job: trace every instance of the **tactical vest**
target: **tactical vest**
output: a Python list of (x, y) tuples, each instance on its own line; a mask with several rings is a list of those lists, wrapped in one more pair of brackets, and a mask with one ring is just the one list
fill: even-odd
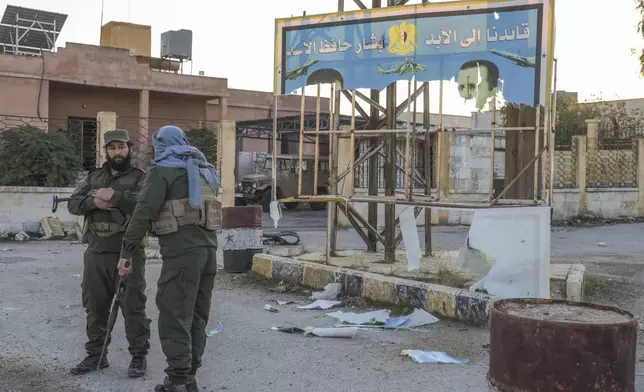
[(159, 214), (158, 220), (152, 222), (151, 230), (156, 236), (178, 232), (181, 226), (194, 225), (201, 227), (209, 231), (214, 231), (221, 228), (221, 204), (216, 198), (214, 192), (202, 176), (199, 176), (202, 198), (200, 207), (196, 209), (191, 207), (188, 198), (173, 200), (169, 200), (164, 203)]

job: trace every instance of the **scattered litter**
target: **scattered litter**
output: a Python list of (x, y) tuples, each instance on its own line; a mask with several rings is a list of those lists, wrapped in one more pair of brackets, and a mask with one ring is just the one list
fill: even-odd
[(350, 328), (314, 328), (311, 330), (307, 330), (306, 335), (311, 336), (311, 335), (321, 337), (344, 338), (354, 338), (358, 330), (357, 326)]
[(340, 302), (342, 301), (321, 300), (317, 300), (312, 303), (308, 305), (300, 306), (297, 307), (300, 309), (329, 309), (342, 303)]
[(327, 337), (338, 338), (354, 338), (359, 328), (355, 327), (349, 328), (324, 328), (308, 327), (304, 328), (283, 326), (284, 327), (272, 327), (271, 329), (275, 331), (283, 332), (288, 333), (301, 333), (307, 336)]
[(306, 330), (298, 327), (287, 327), (283, 326), (285, 327), (272, 327), (271, 329), (275, 331), (283, 332), (288, 333), (306, 333)]
[(9, 252), (13, 251), (13, 249), (11, 248), (3, 248), (2, 251)]
[(282, 306), (290, 304), (291, 304), (295, 301), (284, 301), (274, 300), (277, 304)]
[(69, 276), (72, 277), (77, 277), (78, 278), (82, 276), (79, 274), (73, 274)]
[(66, 305), (65, 307), (66, 309), (70, 309), (72, 307), (70, 305)]
[(219, 322), (218, 322), (215, 328), (216, 329), (211, 330), (206, 333), (207, 337), (211, 337), (221, 332), (222, 328), (223, 328), (221, 323)]
[(331, 313), (327, 313), (327, 315), (337, 319), (339, 324), (360, 325), (380, 325), (384, 326), (390, 315), (390, 310), (386, 309), (384, 310), (380, 310), (362, 313), (346, 312), (338, 311)]
[(340, 283), (330, 283), (325, 286), (324, 291), (318, 292), (314, 292), (311, 296), (311, 300), (328, 300), (333, 301), (337, 300), (338, 296), (339, 296), (341, 291), (341, 287), (342, 287)]
[(278, 228), (278, 223), (282, 217), (282, 212), (278, 202), (274, 200), (270, 202), (269, 209), (270, 213), (269, 214), (274, 223), (274, 228)]
[(406, 206), (401, 212), (399, 216), (400, 229), (407, 254), (408, 264), (408, 271), (419, 270), (422, 257), (416, 221), (416, 217), (414, 213), (416, 207), (410, 206)]
[(10, 307), (5, 307), (4, 310), (7, 311), (15, 311), (20, 310), (20, 308)]
[(388, 319), (385, 324), (385, 328), (390, 328), (394, 329), (398, 328), (409, 329), (436, 323), (441, 320), (426, 311), (422, 309), (417, 308), (410, 314), (406, 316), (399, 317), (393, 318)]
[(599, 242), (597, 245), (601, 247), (605, 247), (607, 246), (605, 242)]
[(276, 313), (280, 311), (267, 303), (265, 306), (264, 304), (264, 310), (271, 312), (275, 312)]
[(420, 364), (464, 364), (468, 363), (468, 359), (457, 359), (444, 352), (434, 351), (412, 350), (402, 350), (401, 355), (410, 357), (416, 362)]
[(287, 291), (287, 286), (280, 283), (279, 285), (273, 288), (268, 288), (269, 292), (282, 293), (286, 293)]

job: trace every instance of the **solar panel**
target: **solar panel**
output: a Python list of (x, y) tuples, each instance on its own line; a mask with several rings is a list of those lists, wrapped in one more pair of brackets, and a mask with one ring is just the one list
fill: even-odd
[(0, 44), (7, 44), (30, 48), (53, 49), (57, 38), (61, 31), (67, 19), (67, 15), (48, 11), (7, 5), (5, 12), (0, 23)]

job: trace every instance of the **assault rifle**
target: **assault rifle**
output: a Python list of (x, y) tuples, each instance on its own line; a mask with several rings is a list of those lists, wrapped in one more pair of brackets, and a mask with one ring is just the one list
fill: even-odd
[[(117, 207), (109, 210), (110, 214), (117, 224), (121, 225), (125, 223), (126, 218)], [(70, 201), (71, 197), (64, 198), (60, 198), (54, 194), (53, 198), (52, 213), (57, 212), (58, 204)], [(91, 190), (90, 192), (89, 194), (91, 194)]]

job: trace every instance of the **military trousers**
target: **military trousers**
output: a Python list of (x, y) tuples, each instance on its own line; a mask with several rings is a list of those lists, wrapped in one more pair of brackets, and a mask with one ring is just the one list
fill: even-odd
[(170, 381), (179, 384), (184, 384), (189, 375), (195, 375), (202, 364), (202, 358), (206, 345), (206, 327), (208, 322), (211, 305), (211, 301), (216, 271), (216, 247), (197, 247), (175, 257), (164, 257), (160, 276), (158, 282), (158, 289), (156, 297), (156, 303), (159, 310), (158, 329), (162, 350), (166, 357), (168, 366), (165, 371)]
[[(86, 251), (84, 255), (84, 263), (82, 283), (82, 300), (86, 313), (86, 331), (88, 340), (85, 346), (88, 355), (100, 355), (107, 331), (109, 314), (114, 296), (117, 290), (120, 278), (117, 267), (119, 259), (119, 253), (101, 253)], [(151, 321), (146, 314), (146, 307), (145, 254), (143, 249), (133, 254), (133, 272), (127, 278), (120, 306), (124, 321), (126, 335), (129, 345), (128, 350), (132, 356), (142, 356), (147, 355), (150, 345), (150, 325)], [(111, 336), (108, 342), (108, 347), (111, 340)]]

